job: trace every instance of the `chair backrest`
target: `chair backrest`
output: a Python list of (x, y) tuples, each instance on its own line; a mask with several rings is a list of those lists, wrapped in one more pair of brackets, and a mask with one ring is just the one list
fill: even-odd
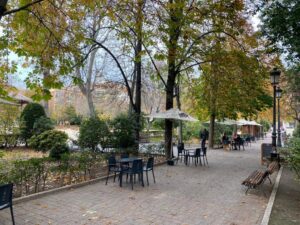
[(240, 143), (242, 145), (244, 145), (245, 141), (245, 139), (243, 138), (241, 138)]
[(178, 143), (177, 147), (178, 151), (178, 154), (182, 153), (184, 149), (184, 143)]
[(122, 153), (121, 155), (121, 159), (125, 158), (129, 158), (129, 154), (127, 153)]
[(143, 163), (141, 159), (136, 159), (138, 160), (134, 160), (132, 164), (132, 172), (135, 173), (139, 173), (143, 171)]
[(205, 147), (203, 148), (202, 149), (203, 155), (206, 156), (207, 150), (207, 148)]
[(110, 156), (108, 159), (108, 165), (109, 167), (113, 167), (116, 166), (116, 160), (115, 156)]
[(178, 151), (182, 151), (184, 148), (184, 143), (178, 143)]
[(9, 184), (5, 184), (0, 186), (0, 207), (6, 204), (11, 204), (12, 202), (12, 198), (13, 184), (11, 183)]
[(151, 157), (149, 158), (148, 159), (146, 167), (147, 165), (147, 169), (152, 168), (153, 168), (154, 162), (154, 157)]
[(201, 148), (196, 148), (195, 155), (197, 157), (199, 157), (201, 153)]

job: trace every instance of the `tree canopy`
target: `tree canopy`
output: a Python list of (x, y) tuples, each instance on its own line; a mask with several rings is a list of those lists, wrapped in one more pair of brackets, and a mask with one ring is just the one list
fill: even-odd
[(263, 23), (262, 28), (263, 35), (269, 39), (273, 45), (280, 49), (283, 53), (288, 53), (291, 60), (295, 60), (295, 59), (299, 61), (300, 57), (300, 24), (300, 2), (297, 0), (284, 0), (280, 1), (276, 0), (269, 3), (265, 4), (261, 12), (261, 18)]

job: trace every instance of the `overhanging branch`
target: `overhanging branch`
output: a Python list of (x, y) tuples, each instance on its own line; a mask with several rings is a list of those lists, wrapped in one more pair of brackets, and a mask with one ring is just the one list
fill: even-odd
[[(0, 13), (0, 21), (3, 16), (19, 12), (20, 11), (24, 10), (30, 7), (31, 6), (41, 2), (45, 0), (37, 0), (35, 1), (34, 1), (18, 8), (13, 9), (8, 11), (4, 11), (1, 15)], [(6, 7), (5, 5), (4, 8)]]
[(113, 59), (116, 63), (121, 73), (124, 80), (128, 96), (131, 104), (134, 110), (136, 111), (136, 107), (134, 103), (133, 98), (131, 91), (131, 89), (129, 85), (129, 83), (124, 71), (123, 71), (122, 67), (119, 62), (118, 60), (112, 52), (105, 46), (101, 43), (95, 40), (91, 40), (101, 48), (105, 50)]

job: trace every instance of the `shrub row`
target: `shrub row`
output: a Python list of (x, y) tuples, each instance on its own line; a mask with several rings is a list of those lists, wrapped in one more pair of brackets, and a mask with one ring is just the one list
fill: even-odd
[(49, 189), (83, 181), (95, 178), (101, 169), (105, 164), (103, 155), (86, 151), (85, 152), (70, 154), (63, 154), (59, 160), (54, 160), (50, 157), (38, 158), (32, 158), (28, 160), (15, 160), (8, 163), (4, 160), (0, 161), (0, 183), (9, 183), (11, 182), (15, 184), (14, 195), (16, 197), (35, 193)]

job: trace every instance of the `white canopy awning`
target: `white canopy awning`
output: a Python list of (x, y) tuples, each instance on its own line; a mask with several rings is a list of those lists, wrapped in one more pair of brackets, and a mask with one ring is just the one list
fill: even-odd
[(19, 106), (19, 104), (5, 100), (0, 98), (0, 103), (4, 104), (11, 105)]
[(149, 115), (148, 115), (144, 117), (153, 118), (169, 119), (180, 120), (188, 121), (195, 122), (199, 121), (186, 113), (181, 111), (178, 109), (173, 108), (163, 112), (161, 112), (153, 113)]
[[(244, 124), (242, 124), (238, 121), (233, 120), (225, 118), (224, 120), (215, 120), (215, 123), (225, 125), (230, 125), (228, 126), (233, 125), (237, 125), (239, 126)], [(209, 124), (211, 122), (209, 121), (204, 122)]]
[(247, 125), (258, 126), (263, 126), (255, 121), (249, 121), (244, 119), (240, 119), (240, 120), (237, 121), (243, 125)]

